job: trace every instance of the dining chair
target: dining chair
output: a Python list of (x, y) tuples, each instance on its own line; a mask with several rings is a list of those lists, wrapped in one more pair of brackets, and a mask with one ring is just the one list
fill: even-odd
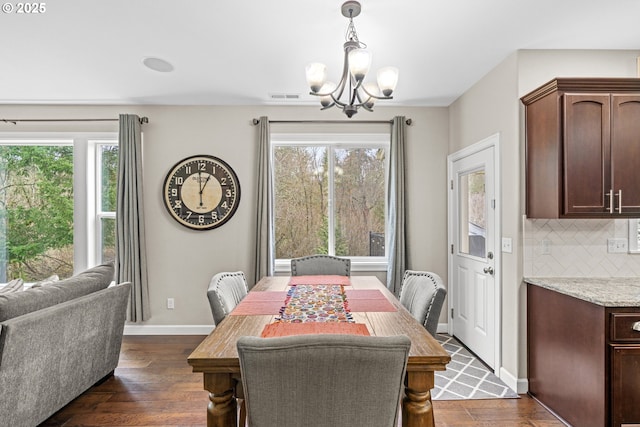
[[(242, 271), (236, 272), (224, 272), (216, 274), (212, 277), (208, 288), (207, 295), (210, 305), (215, 325), (219, 325), (224, 319), (248, 293), (248, 288), (245, 275)], [(241, 399), (239, 419), (239, 424), (244, 427), (246, 418), (246, 407), (244, 399), (244, 391), (240, 379), (236, 378), (237, 381), (235, 393), (237, 398)]]
[(414, 318), (424, 326), (431, 335), (435, 337), (439, 320), (440, 314), (447, 291), (440, 276), (432, 272), (420, 271), (406, 270), (403, 277), (399, 299), (401, 304), (412, 314)]
[(320, 334), (265, 338), (245, 336), (238, 339), (237, 347), (250, 427), (315, 427), (338, 426), (363, 427), (396, 427), (411, 340), (405, 335), (382, 337), (343, 335), (324, 335)]
[(351, 259), (343, 258), (327, 255), (310, 255), (312, 256), (307, 256), (291, 259), (291, 276), (316, 275), (333, 275), (350, 276)]
[(207, 295), (210, 305), (214, 321), (216, 326), (225, 318), (248, 293), (248, 288), (245, 276), (243, 272), (240, 271), (236, 272), (223, 272), (214, 275), (211, 280), (207, 291)]

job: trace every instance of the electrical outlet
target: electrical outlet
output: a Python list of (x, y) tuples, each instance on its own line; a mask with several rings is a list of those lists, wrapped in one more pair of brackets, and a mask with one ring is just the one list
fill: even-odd
[(175, 302), (174, 298), (168, 298), (167, 301), (167, 309), (174, 309), (175, 307)]
[(542, 248), (541, 253), (545, 255), (547, 255), (551, 254), (551, 240), (549, 239), (543, 239), (542, 242)]
[(624, 238), (608, 238), (607, 241), (607, 245), (608, 253), (628, 253), (628, 239)]

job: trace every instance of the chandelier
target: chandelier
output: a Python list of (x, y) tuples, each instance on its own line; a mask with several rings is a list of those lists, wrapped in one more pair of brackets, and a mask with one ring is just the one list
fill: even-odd
[(327, 67), (321, 63), (311, 63), (306, 68), (306, 77), (311, 90), (310, 95), (319, 96), (322, 110), (338, 105), (350, 119), (361, 107), (368, 111), (372, 111), (375, 101), (379, 99), (392, 99), (391, 95), (396, 86), (398, 79), (398, 69), (394, 67), (384, 67), (377, 71), (377, 84), (371, 82), (363, 83), (371, 65), (371, 55), (366, 49), (366, 44), (360, 42), (352, 19), (360, 14), (361, 6), (358, 1), (346, 1), (341, 7), (342, 15), (350, 19), (345, 36), (346, 40), (344, 44), (344, 64), (341, 79), (337, 85), (327, 80)]

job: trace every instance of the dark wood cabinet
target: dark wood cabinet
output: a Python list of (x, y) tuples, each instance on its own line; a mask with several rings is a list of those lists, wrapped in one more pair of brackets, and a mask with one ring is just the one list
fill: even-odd
[(609, 345), (611, 384), (611, 425), (615, 427), (634, 426), (640, 425), (640, 406), (637, 402), (640, 398), (640, 313), (636, 312), (615, 311), (610, 314), (610, 341)]
[(529, 393), (569, 424), (576, 427), (634, 427), (640, 424), (640, 332), (633, 328), (640, 328), (640, 307), (606, 307), (534, 285), (528, 284), (527, 289), (528, 369)]
[(526, 213), (529, 218), (570, 218), (637, 217), (640, 213), (640, 79), (597, 79), (557, 78), (521, 98), (525, 108), (526, 134)]

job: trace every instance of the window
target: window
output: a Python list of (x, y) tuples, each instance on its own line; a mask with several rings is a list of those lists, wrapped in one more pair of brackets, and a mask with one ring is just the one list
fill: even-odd
[(61, 278), (70, 277), (73, 273), (114, 258), (115, 234), (115, 191), (117, 156), (117, 134), (74, 135), (70, 134), (33, 134), (0, 134), (0, 283), (19, 277), (26, 282), (34, 282), (56, 274)]
[(343, 135), (283, 135), (271, 135), (272, 147), (274, 198), (273, 224), (274, 228), (274, 245), (277, 271), (289, 270), (291, 258), (320, 253), (352, 258), (352, 266), (356, 271), (359, 266), (368, 270), (386, 269), (385, 239), (386, 223), (386, 185), (387, 179), (389, 134)]
[(98, 211), (96, 213), (97, 226), (96, 229), (96, 238), (98, 258), (99, 263), (103, 263), (115, 260), (116, 218), (117, 176), (118, 154), (118, 146), (116, 142), (109, 143), (98, 143), (96, 148), (97, 156), (96, 164), (98, 165), (96, 178), (97, 188)]

